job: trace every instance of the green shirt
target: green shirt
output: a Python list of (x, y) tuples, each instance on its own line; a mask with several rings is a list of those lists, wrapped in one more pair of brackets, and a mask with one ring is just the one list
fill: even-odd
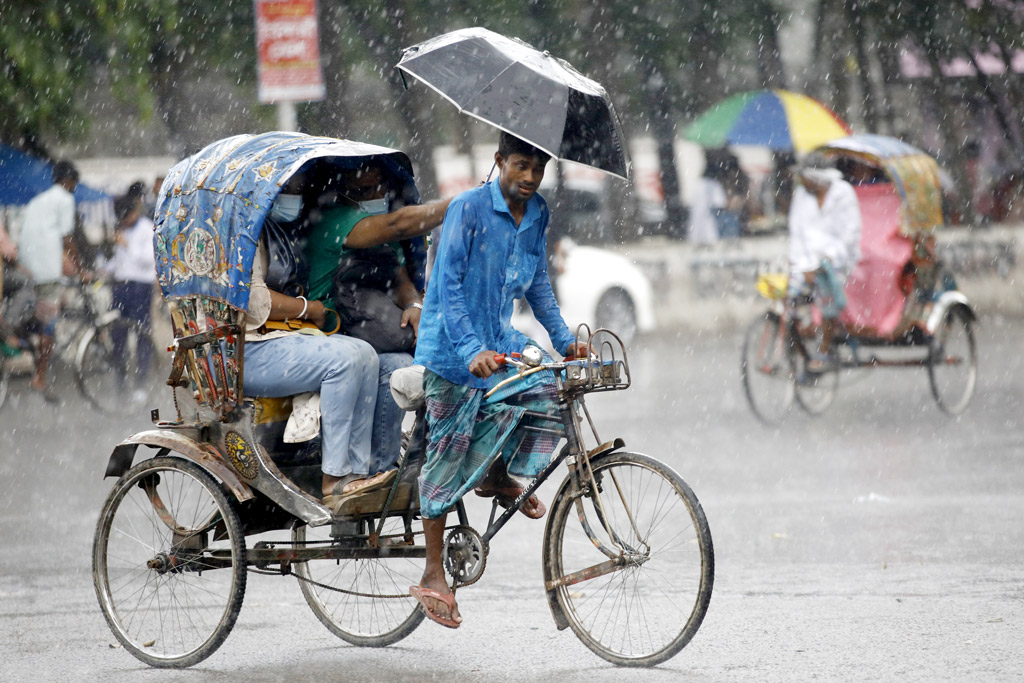
[[(335, 271), (342, 257), (351, 250), (343, 246), (345, 241), (358, 222), (370, 215), (358, 209), (345, 206), (339, 206), (325, 211), (320, 221), (313, 229), (306, 245), (306, 258), (309, 265), (309, 299), (330, 303), (332, 286)], [(394, 241), (393, 245), (398, 253), (400, 263), (405, 263), (400, 243)]]

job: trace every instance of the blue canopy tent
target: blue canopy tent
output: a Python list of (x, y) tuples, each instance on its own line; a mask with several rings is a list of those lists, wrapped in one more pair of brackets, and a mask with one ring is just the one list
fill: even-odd
[[(7, 145), (0, 143), (0, 205), (17, 206), (27, 204), (33, 197), (49, 188), (53, 183), (51, 165), (43, 160), (35, 158)], [(95, 202), (109, 199), (111, 195), (79, 183), (74, 194), (76, 201), (80, 203)]]

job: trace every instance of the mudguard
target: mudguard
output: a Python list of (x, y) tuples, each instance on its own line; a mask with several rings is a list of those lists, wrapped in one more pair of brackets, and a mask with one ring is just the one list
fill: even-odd
[(219, 451), (211, 444), (202, 444), (185, 435), (175, 431), (154, 429), (136, 433), (124, 440), (115, 447), (108, 462), (104, 477), (120, 477), (132, 466), (136, 451), (140, 444), (156, 449), (169, 449), (202, 467), (219, 481), (241, 502), (252, 499), (254, 494), (251, 488), (241, 480), (232, 468), (225, 464)]
[(971, 322), (978, 320), (967, 298), (962, 292), (955, 290), (943, 292), (935, 302), (926, 322), (926, 329), (929, 334), (935, 334), (947, 313), (953, 309), (961, 306)]

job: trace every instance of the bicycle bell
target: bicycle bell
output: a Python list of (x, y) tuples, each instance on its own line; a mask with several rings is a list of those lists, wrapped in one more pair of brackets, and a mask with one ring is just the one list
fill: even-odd
[(539, 366), (543, 361), (543, 354), (540, 348), (531, 345), (524, 348), (521, 354), (521, 358), (524, 363), (529, 366)]

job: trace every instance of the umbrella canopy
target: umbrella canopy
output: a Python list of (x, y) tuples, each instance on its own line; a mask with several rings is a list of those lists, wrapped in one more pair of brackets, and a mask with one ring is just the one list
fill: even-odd
[(410, 161), (403, 152), (366, 143), (287, 132), (274, 132), (257, 135), (238, 135), (215, 142), (172, 167), (165, 178), (156, 209), (154, 243), (158, 281), (165, 299), (202, 295), (242, 310), (247, 308), (252, 265), (266, 214), (285, 182), (300, 169), (322, 168), (308, 163), (327, 164), (332, 169), (355, 168), (368, 159), (380, 162), (391, 176), (404, 204), (419, 202)]
[(412, 75), (451, 101), (459, 110), (520, 138), (558, 159), (583, 164), (628, 180), (628, 162), (622, 131), (607, 93), (598, 83), (580, 74), (569, 64), (516, 39), (509, 38), (482, 28), (468, 28), (445, 34), (405, 49), (397, 68)]
[(902, 201), (901, 230), (906, 235), (930, 231), (943, 224), (942, 209), (942, 195), (938, 164), (931, 156), (912, 146), (895, 138), (872, 134), (859, 134), (831, 141), (821, 148), (822, 152), (830, 156), (849, 156), (875, 166), (883, 168), (895, 187)]
[[(52, 166), (43, 160), (33, 157), (5, 144), (0, 144), (0, 205), (25, 205), (38, 194), (48, 189), (53, 183)], [(92, 202), (110, 199), (108, 194), (79, 183), (74, 193), (77, 202)]]
[(820, 102), (802, 94), (781, 90), (760, 90), (734, 95), (713, 106), (687, 127), (684, 137), (705, 147), (712, 148), (730, 145), (759, 145), (782, 151), (807, 152), (833, 139), (847, 136), (852, 132), (849, 126), (832, 111)]

